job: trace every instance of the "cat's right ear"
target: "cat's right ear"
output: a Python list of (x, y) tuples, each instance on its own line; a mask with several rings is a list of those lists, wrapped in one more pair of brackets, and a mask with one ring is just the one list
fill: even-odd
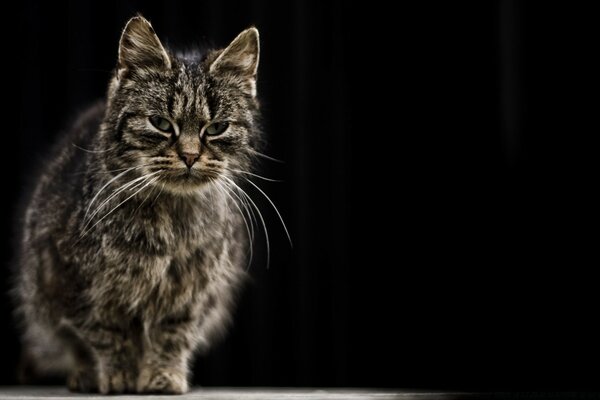
[(125, 72), (138, 69), (167, 69), (171, 68), (171, 61), (169, 56), (153, 29), (149, 21), (139, 15), (129, 20), (124, 29), (120, 40), (118, 62), (118, 77), (121, 78)]

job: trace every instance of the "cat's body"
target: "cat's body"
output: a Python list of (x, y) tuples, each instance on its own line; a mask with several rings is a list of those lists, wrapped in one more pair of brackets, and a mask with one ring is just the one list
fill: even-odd
[(243, 276), (245, 244), (244, 224), (235, 201), (235, 171), (248, 170), (252, 148), (250, 142), (257, 139), (255, 85), (259, 41), (255, 29), (243, 32), (226, 50), (213, 52), (199, 59), (185, 61), (165, 51), (147, 21), (137, 16), (128, 24), (121, 40), (119, 67), (109, 89), (107, 105), (100, 104), (87, 111), (61, 141), (40, 176), (25, 215), (19, 260), (20, 266), (15, 293), (19, 302), (18, 314), (24, 327), (23, 343), (35, 370), (41, 371), (67, 367), (69, 388), (80, 391), (181, 393), (187, 390), (187, 375), (192, 353), (224, 325), (235, 289)]

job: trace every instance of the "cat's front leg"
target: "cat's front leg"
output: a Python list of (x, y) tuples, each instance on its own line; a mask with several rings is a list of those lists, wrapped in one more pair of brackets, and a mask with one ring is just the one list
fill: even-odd
[(136, 380), (138, 371), (139, 345), (129, 329), (114, 325), (103, 324), (94, 324), (93, 328), (85, 329), (84, 336), (94, 351), (96, 359), (97, 388), (101, 394), (135, 392), (136, 388)]
[(87, 393), (98, 391), (98, 375), (96, 359), (93, 349), (87, 341), (83, 339), (78, 329), (69, 320), (63, 320), (57, 332), (58, 336), (70, 350), (74, 363), (67, 377), (67, 386), (70, 391)]
[(157, 324), (149, 325), (144, 343), (143, 357), (140, 364), (136, 390), (140, 393), (159, 393), (180, 394), (188, 391), (188, 362), (192, 352), (196, 334), (195, 329), (197, 324), (194, 320), (169, 319)]

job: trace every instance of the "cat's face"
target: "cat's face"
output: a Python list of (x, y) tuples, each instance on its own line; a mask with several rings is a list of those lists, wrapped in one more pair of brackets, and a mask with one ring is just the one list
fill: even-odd
[(150, 175), (147, 182), (173, 192), (188, 193), (196, 191), (205, 184), (246, 169), (252, 151), (258, 107), (256, 99), (256, 74), (259, 53), (258, 32), (253, 28), (244, 31), (224, 50), (210, 53), (203, 58), (191, 56), (178, 57), (165, 50), (148, 22), (140, 17), (135, 17), (127, 25), (121, 38), (118, 69), (109, 89), (109, 98), (105, 127), (113, 132), (111, 145), (116, 149), (112, 154), (122, 168), (134, 167), (139, 176)]

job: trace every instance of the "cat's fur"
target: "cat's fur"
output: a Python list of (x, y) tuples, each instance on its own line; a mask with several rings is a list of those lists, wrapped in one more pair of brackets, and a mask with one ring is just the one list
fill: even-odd
[[(15, 292), (29, 367), (39, 373), (67, 369), (69, 387), (75, 391), (183, 393), (188, 389), (188, 365), (195, 349), (207, 342), (226, 323), (234, 291), (243, 276), (246, 238), (242, 217), (235, 202), (234, 184), (238, 171), (248, 171), (259, 135), (257, 124), (256, 76), (259, 56), (258, 32), (253, 27), (241, 33), (225, 50), (181, 55), (166, 51), (147, 20), (136, 16), (129, 21), (121, 36), (118, 65), (109, 86), (107, 100), (85, 112), (59, 143), (50, 159), (45, 163), (24, 217)], [(172, 133), (160, 131), (150, 121), (155, 115), (165, 118), (176, 127)], [(230, 123), (223, 133), (211, 136), (205, 130), (212, 122)], [(189, 169), (185, 160), (199, 156)]]

